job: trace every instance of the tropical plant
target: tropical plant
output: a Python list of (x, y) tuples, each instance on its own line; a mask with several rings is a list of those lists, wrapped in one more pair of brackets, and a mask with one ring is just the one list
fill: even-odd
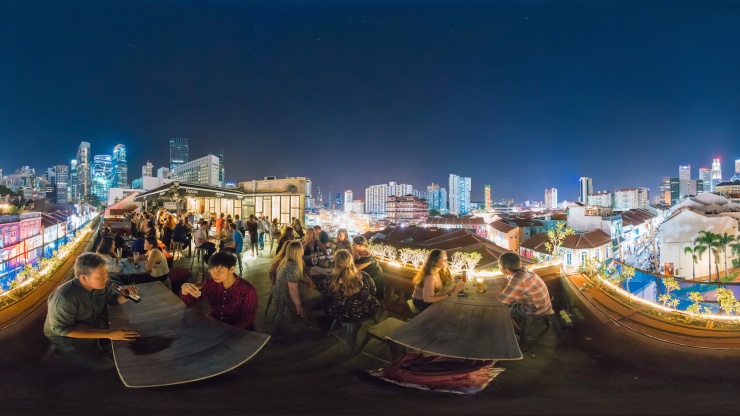
[(658, 300), (663, 303), (664, 306), (669, 307), (674, 307), (678, 305), (678, 300), (669, 292), (681, 288), (675, 278), (671, 277), (666, 277), (662, 279), (662, 280), (666, 290), (666, 293), (658, 297)]
[[(718, 250), (724, 254), (724, 258), (725, 274), (726, 278), (728, 276), (727, 257), (727, 249), (732, 243), (736, 241), (736, 236), (728, 234), (726, 232), (720, 235), (717, 235)], [(719, 281), (719, 275), (718, 278)]]
[(553, 231), (552, 229), (547, 231), (548, 242), (545, 242), (545, 247), (552, 252), (551, 253), (553, 259), (557, 259), (560, 257), (559, 250), (561, 245), (567, 236), (575, 234), (575, 231), (562, 222), (558, 222), (555, 229)]
[(740, 302), (737, 301), (734, 294), (731, 289), (721, 288), (717, 288), (717, 300), (720, 306), (720, 309), (728, 315), (737, 314), (740, 310)]
[(699, 232), (700, 236), (695, 239), (693, 244), (704, 247), (704, 251), (708, 252), (710, 257), (709, 260), (709, 279), (711, 282), (712, 276), (712, 258), (713, 251), (717, 246), (717, 239), (718, 235), (709, 231), (703, 230)]
[(695, 266), (698, 262), (698, 251), (697, 246), (691, 247), (692, 246), (688, 246), (684, 248), (684, 253), (687, 254), (691, 254), (692, 258), (692, 280), (696, 280), (695, 271)]
[(629, 283), (635, 275), (635, 268), (631, 266), (625, 265), (622, 266), (621, 274), (624, 278), (626, 284), (625, 285), (626, 290), (629, 292)]
[(700, 302), (704, 301), (703, 295), (699, 292), (693, 291), (688, 294), (688, 299), (695, 303), (687, 307), (686, 311), (690, 313), (699, 314), (701, 311), (701, 307)]

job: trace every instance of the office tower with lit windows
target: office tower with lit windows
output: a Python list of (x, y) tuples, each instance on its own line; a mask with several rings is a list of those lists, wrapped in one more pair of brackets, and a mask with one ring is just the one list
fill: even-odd
[(113, 182), (113, 170), (112, 155), (95, 155), (93, 159), (92, 176), (92, 194), (101, 202), (108, 200), (108, 194)]
[(223, 187), (223, 182), (219, 181), (220, 167), (221, 165), (219, 157), (214, 155), (210, 155), (190, 161), (179, 166), (170, 172), (170, 178), (176, 181), (219, 187)]
[(353, 199), (353, 194), (352, 190), (346, 190), (344, 193), (344, 211), (347, 213), (351, 212), (353, 204), (352, 205)]
[(490, 184), (489, 186), (488, 184), (484, 186), (484, 191), (485, 209), (490, 211), (491, 207), (491, 201)]
[(690, 165), (679, 165), (679, 173), (678, 177), (679, 181), (679, 198), (683, 198), (689, 195), (689, 191), (691, 178), (690, 169), (691, 171)]
[(177, 167), (189, 161), (189, 144), (187, 138), (172, 138), (169, 140), (170, 148), (170, 164), (169, 168), (171, 172)]
[(69, 199), (74, 202), (79, 201), (78, 184), (77, 177), (77, 159), (72, 159), (70, 163), (69, 176)]
[(218, 180), (220, 184), (221, 187), (225, 186), (225, 176), (224, 159), (223, 154), (218, 154), (220, 155), (217, 155), (219, 161), (218, 172)]
[(679, 201), (680, 197), (679, 198), (680, 192), (680, 179), (676, 177), (669, 178), (670, 188), (670, 203), (673, 207)]
[(112, 160), (113, 164), (113, 182), (112, 187), (121, 188), (128, 188), (127, 171), (127, 165), (126, 150), (124, 144), (119, 144), (114, 147)]
[[(709, 191), (712, 192), (714, 191), (716, 185), (722, 182), (722, 176), (720, 159), (716, 158), (712, 161), (711, 179), (711, 186)], [(705, 183), (705, 189), (706, 187), (706, 181)]]
[(710, 169), (706, 168), (700, 168), (699, 171), (699, 179), (703, 182), (704, 186), (704, 191), (708, 192), (712, 192), (713, 191), (711, 183), (711, 173)]
[(149, 161), (148, 160), (146, 164), (142, 166), (142, 177), (153, 177), (153, 164)]
[(55, 183), (54, 183), (56, 190), (55, 203), (65, 203), (69, 201), (69, 195), (68, 191), (69, 181), (69, 166), (65, 165), (58, 165), (53, 168), (55, 176)]
[(658, 204), (671, 205), (671, 193), (670, 178), (666, 177), (663, 177), (660, 187), (659, 186)]
[(579, 202), (584, 204), (588, 204), (588, 196), (593, 194), (593, 183), (592, 178), (588, 177), (581, 177), (579, 180), (580, 187), (579, 198)]
[(450, 174), (449, 179), (449, 212), (458, 215), (463, 215), (469, 213), (470, 199), (470, 194), (472, 187), (472, 182), (470, 177), (462, 177), (454, 174)]
[(447, 213), (447, 192), (445, 188), (440, 187), (440, 185), (432, 183), (431, 185), (427, 186), (427, 201), (429, 206), (429, 210), (435, 210), (441, 213)]
[(557, 188), (549, 188), (545, 190), (545, 209), (556, 209), (558, 202)]
[(92, 178), (91, 177), (91, 168), (92, 170), (90, 155), (90, 143), (82, 141), (79, 146), (77, 153), (77, 167), (76, 171), (77, 175), (77, 195), (79, 199), (86, 199), (91, 193)]

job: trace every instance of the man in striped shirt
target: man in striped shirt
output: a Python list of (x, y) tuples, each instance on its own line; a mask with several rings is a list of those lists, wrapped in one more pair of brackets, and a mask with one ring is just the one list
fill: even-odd
[(508, 306), (513, 318), (521, 318), (551, 315), (553, 312), (549, 293), (545, 283), (539, 276), (526, 269), (521, 266), (521, 261), (518, 255), (514, 253), (505, 253), (499, 259), (499, 266), (501, 271), (510, 278), (509, 282), (503, 291), (498, 295), (497, 299)]

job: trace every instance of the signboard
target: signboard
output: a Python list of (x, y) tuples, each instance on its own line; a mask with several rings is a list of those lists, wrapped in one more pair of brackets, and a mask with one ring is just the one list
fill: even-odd
[(177, 210), (177, 203), (175, 202), (163, 202), (163, 207), (168, 210)]
[(669, 276), (674, 276), (674, 264), (672, 263), (665, 263), (664, 266), (664, 275)]

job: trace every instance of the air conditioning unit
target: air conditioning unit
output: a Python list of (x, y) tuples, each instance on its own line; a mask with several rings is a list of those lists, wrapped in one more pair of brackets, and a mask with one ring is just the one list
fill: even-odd
[(276, 176), (266, 176), (265, 175), (264, 180), (275, 180), (276, 178)]

